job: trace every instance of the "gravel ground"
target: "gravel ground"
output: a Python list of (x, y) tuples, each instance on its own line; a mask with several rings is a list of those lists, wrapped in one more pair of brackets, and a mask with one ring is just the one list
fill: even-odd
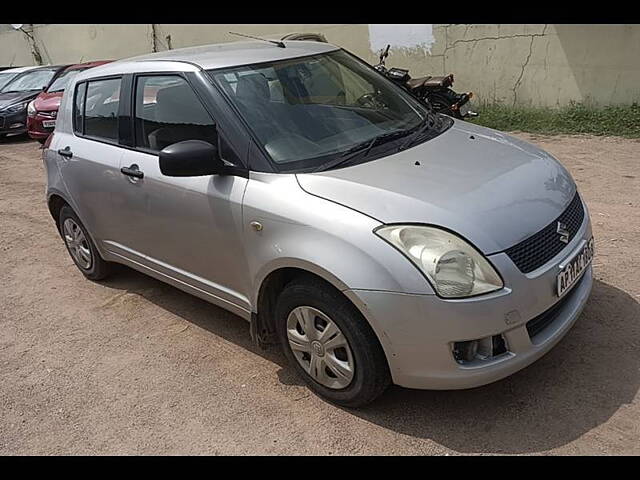
[(259, 351), (251, 345), (248, 324), (230, 313), (127, 268), (106, 283), (87, 282), (73, 264), (54, 228), (43, 199), (45, 177), (37, 142), (13, 139), (0, 144), (0, 454), (539, 454), (640, 454), (640, 189), (640, 141), (608, 137), (568, 136), (547, 137), (519, 134), (556, 155), (572, 172), (590, 208), (596, 241), (594, 291), (580, 319), (562, 342), (538, 362), (505, 380), (473, 390), (446, 392), (415, 391), (392, 387), (377, 403), (356, 412), (337, 408), (308, 393), (278, 351)]

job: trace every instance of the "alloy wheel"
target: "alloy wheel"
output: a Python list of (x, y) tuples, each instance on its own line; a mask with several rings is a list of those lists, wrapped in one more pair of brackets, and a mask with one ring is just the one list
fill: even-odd
[(92, 264), (92, 254), (87, 240), (80, 226), (71, 218), (66, 218), (63, 224), (63, 233), (66, 245), (72, 257), (81, 268), (88, 270)]

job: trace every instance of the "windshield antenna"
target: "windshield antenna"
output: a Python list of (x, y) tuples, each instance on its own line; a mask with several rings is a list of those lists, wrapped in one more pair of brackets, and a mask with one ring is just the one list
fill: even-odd
[(282, 41), (267, 39), (255, 36), (240, 33), (234, 32), (228, 32), (231, 34), (254, 39), (263, 41), (275, 44), (276, 45), (281, 48), (286, 48), (286, 45)]

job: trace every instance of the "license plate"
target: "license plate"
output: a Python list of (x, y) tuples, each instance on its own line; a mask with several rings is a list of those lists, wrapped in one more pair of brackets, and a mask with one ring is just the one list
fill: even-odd
[(469, 102), (467, 102), (458, 108), (461, 116), (463, 117), (467, 115), (468, 114), (470, 109)]
[(591, 262), (593, 258), (594, 250), (594, 242), (592, 237), (581, 250), (572, 258), (566, 262), (564, 262), (564, 267), (557, 277), (557, 295), (560, 297), (569, 290), (572, 285), (581, 277), (581, 275)]
[(56, 123), (56, 120), (43, 120), (43, 127), (48, 128), (54, 128)]

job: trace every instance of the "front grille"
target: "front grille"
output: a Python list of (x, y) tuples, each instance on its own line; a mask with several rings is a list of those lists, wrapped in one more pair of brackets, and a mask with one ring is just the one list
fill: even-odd
[(577, 192), (569, 205), (561, 215), (547, 226), (530, 237), (515, 245), (506, 250), (507, 254), (519, 269), (522, 273), (528, 273), (538, 268), (543, 265), (563, 250), (568, 245), (560, 240), (560, 236), (557, 231), (558, 222), (563, 223), (569, 232), (569, 240), (571, 240), (578, 231), (584, 219), (584, 208)]
[(55, 119), (57, 115), (57, 113), (56, 111), (50, 112), (46, 111), (42, 111), (37, 113), (39, 114), (39, 115), (46, 118), (51, 119)]
[(547, 328), (557, 317), (559, 312), (562, 308), (573, 296), (579, 289), (578, 287), (584, 279), (584, 275), (576, 284), (571, 287), (571, 291), (567, 292), (564, 297), (557, 302), (550, 308), (541, 314), (535, 317), (526, 324), (526, 328), (531, 339)]

